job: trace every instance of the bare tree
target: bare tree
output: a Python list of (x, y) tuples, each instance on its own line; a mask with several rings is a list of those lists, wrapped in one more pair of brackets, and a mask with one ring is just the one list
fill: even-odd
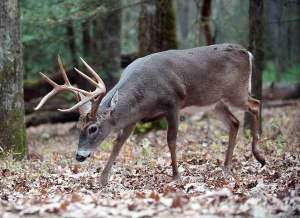
[(194, 3), (191, 1), (187, 1), (177, 0), (176, 2), (177, 6), (176, 11), (177, 15), (178, 29), (178, 36), (180, 41), (181, 47), (187, 47), (188, 45), (189, 26), (190, 24), (190, 15), (192, 11), (191, 8), (191, 3)]
[(70, 51), (70, 53), (72, 64), (77, 65), (77, 57), (76, 52), (77, 48), (76, 47), (75, 32), (74, 27), (72, 21), (69, 21), (66, 26), (67, 38), (68, 44)]
[(156, 0), (143, 3), (141, 7), (139, 22), (139, 55), (142, 56), (147, 55), (147, 54), (170, 49), (177, 48), (176, 26), (175, 13), (172, 0)]
[(23, 73), (22, 56), (20, 36), (20, 10), (19, 1), (1, 0), (0, 3), (0, 75), (0, 140), (1, 152), (11, 150), (16, 157), (21, 158), (26, 154), (26, 140), (24, 120), (24, 112), (23, 89), (22, 85), (23, 81)]
[(155, 52), (156, 48), (155, 41), (155, 35), (156, 37), (155, 30), (155, 16), (156, 10), (155, 1), (150, 1), (146, 2), (141, 5), (141, 9), (139, 17), (139, 31), (138, 35), (139, 43), (139, 56), (144, 56), (151, 53)]
[[(94, 37), (96, 42), (97, 52), (97, 57), (96, 59), (97, 63), (100, 63), (101, 70), (105, 73), (106, 78), (104, 77), (106, 81), (108, 88), (112, 87), (116, 82), (118, 78), (120, 70), (121, 64), (121, 10), (113, 10), (112, 11), (99, 16), (95, 22), (95, 32)], [(121, 1), (119, 0), (108, 0), (106, 6), (110, 9), (120, 8)]]
[(173, 4), (173, 0), (156, 0), (156, 17), (155, 15), (156, 23), (156, 45), (157, 51), (163, 51), (165, 50), (177, 48), (176, 26), (175, 13), (174, 7)]
[(211, 29), (211, 19), (212, 1), (210, 0), (194, 0), (199, 14), (199, 26), (197, 35), (196, 40), (196, 44), (198, 45), (202, 44), (201, 43), (202, 34), (204, 37), (204, 38), (206, 45), (209, 45), (214, 44), (215, 39), (214, 38)]
[[(254, 59), (252, 77), (251, 81), (252, 85), (251, 94), (257, 99), (262, 100), (262, 76), (264, 60), (264, 42), (263, 37), (264, 27), (263, 22), (264, 0), (251, 0), (249, 6), (249, 49), (252, 53), (254, 55)], [(245, 124), (244, 126), (246, 130), (252, 128), (253, 124), (252, 116), (247, 111), (245, 114)], [(259, 117), (260, 123), (260, 132), (261, 130), (261, 112)]]

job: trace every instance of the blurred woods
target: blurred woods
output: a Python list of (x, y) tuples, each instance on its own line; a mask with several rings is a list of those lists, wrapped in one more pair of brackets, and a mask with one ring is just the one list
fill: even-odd
[[(83, 87), (88, 88), (89, 84), (73, 72), (73, 67), (79, 64), (78, 57), (82, 56), (97, 70), (109, 88), (115, 84), (123, 68), (136, 58), (151, 53), (174, 48), (187, 48), (225, 42), (234, 42), (239, 43), (253, 51), (259, 63), (258, 76), (262, 75), (265, 84), (273, 84), (267, 89), (265, 94), (267, 98), (295, 97), (299, 95), (299, 84), (288, 85), (284, 84), (300, 81), (300, 20), (299, 16), (300, 6), (299, 1), (281, 0), (264, 1), (260, 17), (254, 21), (260, 23), (257, 29), (255, 23), (251, 25), (250, 5), (249, 1), (227, 0), (190, 0), (186, 1), (178, 0), (111, 0), (89, 0), (84, 2), (77, 0), (56, 1), (50, 0), (43, 1), (23, 0), (21, 4), (22, 14), (21, 18), (23, 35), (22, 40), (24, 51), (26, 114), (30, 114), (39, 97), (49, 91), (50, 87), (40, 79), (38, 71), (47, 72), (55, 79), (61, 82), (60, 76), (57, 72), (56, 55), (60, 54), (68, 71), (72, 81)], [(34, 125), (45, 122), (52, 121), (77, 120), (76, 114), (64, 115), (52, 110), (57, 107), (51, 104), (42, 111), (27, 117), (27, 125)], [(51, 103), (67, 105), (72, 97), (66, 95), (64, 100), (53, 100)], [(274, 86), (273, 82), (281, 84)], [(255, 94), (260, 98), (260, 92)], [(254, 8), (254, 13), (258, 9)]]
[[(259, 98), (272, 99), (281, 99), (299, 97), (300, 93), (300, 2), (296, 0), (241, 1), (237, 0), (95, 0), (46, 0), (42, 1), (28, 0), (20, 0), (21, 12), (20, 20), (21, 24), (24, 68), (24, 91), (26, 122), (27, 126), (36, 125), (47, 122), (61, 122), (75, 120), (79, 117), (76, 113), (63, 114), (56, 111), (57, 106), (66, 107), (72, 103), (73, 95), (65, 95), (54, 99), (40, 111), (34, 112), (34, 108), (42, 95), (46, 94), (52, 88), (40, 78), (38, 72), (48, 73), (57, 83), (62, 83), (56, 60), (58, 53), (62, 58), (72, 83), (84, 88), (89, 88), (89, 84), (77, 74), (73, 72), (73, 66), (80, 68), (79, 57), (83, 57), (103, 78), (108, 88), (112, 87), (118, 79), (122, 70), (136, 58), (155, 52), (176, 48), (187, 48), (225, 42), (236, 42), (251, 50), (255, 56), (255, 72), (253, 94)], [(265, 87), (261, 93), (261, 82), (265, 83)], [(254, 5), (260, 3), (260, 8)]]

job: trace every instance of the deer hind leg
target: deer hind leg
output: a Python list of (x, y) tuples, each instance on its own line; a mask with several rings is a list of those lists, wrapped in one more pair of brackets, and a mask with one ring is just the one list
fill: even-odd
[(106, 185), (108, 181), (110, 171), (111, 171), (112, 166), (122, 147), (125, 142), (130, 135), (135, 126), (135, 124), (124, 128), (124, 129), (119, 132), (115, 141), (114, 142), (113, 148), (108, 161), (100, 177), (100, 182), (102, 186)]
[(226, 126), (229, 130), (229, 137), (228, 148), (225, 155), (224, 167), (223, 171), (226, 178), (231, 171), (232, 157), (236, 142), (236, 139), (239, 127), (239, 121), (232, 113), (224, 102), (221, 101), (216, 104), (215, 109), (216, 112), (220, 119)]
[(167, 137), (167, 141), (171, 156), (171, 163), (173, 174), (173, 179), (176, 180), (180, 178), (180, 176), (178, 170), (177, 162), (176, 157), (176, 144), (178, 125), (178, 111), (177, 109), (173, 109), (169, 111), (166, 117), (167, 119), (168, 124)]
[(256, 160), (260, 162), (263, 167), (266, 163), (265, 159), (259, 152), (257, 148), (257, 145), (259, 137), (259, 124), (260, 106), (260, 101), (250, 96), (248, 98), (248, 110), (252, 116), (253, 118), (253, 125), (251, 126), (252, 142), (252, 152)]

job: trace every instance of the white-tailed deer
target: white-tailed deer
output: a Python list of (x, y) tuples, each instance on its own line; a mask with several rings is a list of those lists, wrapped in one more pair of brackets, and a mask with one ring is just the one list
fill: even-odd
[(60, 86), (43, 74), (41, 75), (55, 88), (44, 97), (36, 108), (36, 111), (51, 97), (61, 91), (70, 91), (75, 94), (79, 102), (70, 109), (59, 110), (65, 112), (79, 109), (80, 115), (80, 132), (78, 150), (76, 156), (77, 161), (83, 161), (90, 155), (91, 151), (107, 137), (113, 129), (119, 132), (108, 161), (101, 175), (100, 181), (103, 186), (107, 183), (111, 168), (122, 146), (134, 128), (137, 122), (143, 120), (152, 120), (156, 118), (166, 117), (168, 124), (167, 141), (171, 156), (171, 162), (174, 179), (179, 177), (176, 158), (176, 140), (178, 125), (179, 110), (185, 107), (193, 105), (200, 106), (215, 105), (215, 109), (229, 130), (229, 145), (225, 156), (224, 171), (229, 173), (239, 125), (239, 120), (230, 112), (229, 105), (249, 112), (253, 115), (254, 121), (252, 132), (252, 151), (256, 159), (263, 165), (265, 164), (264, 157), (260, 155), (256, 147), (258, 139), (258, 122), (260, 102), (249, 95), (252, 67), (252, 54), (240, 46), (233, 44), (221, 44), (183, 50), (171, 50), (152, 54), (136, 60), (125, 69), (118, 83), (105, 95), (106, 90), (103, 82), (96, 72), (82, 59), (83, 64), (87, 67), (93, 78), (87, 76), (75, 68), (78, 73), (96, 87), (95, 91), (90, 92), (71, 86), (60, 60), (58, 60), (65, 84)]

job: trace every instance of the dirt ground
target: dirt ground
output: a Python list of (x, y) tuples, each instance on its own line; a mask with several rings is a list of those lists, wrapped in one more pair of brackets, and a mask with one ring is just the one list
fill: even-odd
[[(27, 128), (30, 160), (14, 161), (9, 157), (0, 161), (0, 214), (0, 218), (15, 217), (82, 217), (86, 218), (99, 217), (231, 217), (300, 217), (300, 164), (299, 160), (300, 152), (300, 101), (293, 106), (267, 109), (263, 109), (263, 134), (260, 140), (259, 150), (266, 156), (267, 165), (262, 168), (258, 162), (251, 155), (250, 139), (245, 137), (241, 128), (239, 133), (233, 161), (233, 175), (225, 180), (221, 171), (228, 140), (227, 132), (222, 123), (215, 119), (213, 113), (206, 113), (196, 110), (185, 112), (179, 128), (178, 145), (177, 151), (181, 181), (172, 182), (171, 175), (170, 157), (166, 143), (166, 130), (152, 131), (146, 134), (133, 134), (123, 148), (113, 168), (109, 183), (106, 187), (100, 187), (98, 179), (111, 150), (113, 135), (101, 145), (100, 150), (85, 162), (81, 163), (76, 162), (75, 155), (77, 144), (77, 131), (74, 127), (76, 123), (56, 124), (49, 124)], [(238, 117), (242, 120), (242, 112), (237, 112)]]

